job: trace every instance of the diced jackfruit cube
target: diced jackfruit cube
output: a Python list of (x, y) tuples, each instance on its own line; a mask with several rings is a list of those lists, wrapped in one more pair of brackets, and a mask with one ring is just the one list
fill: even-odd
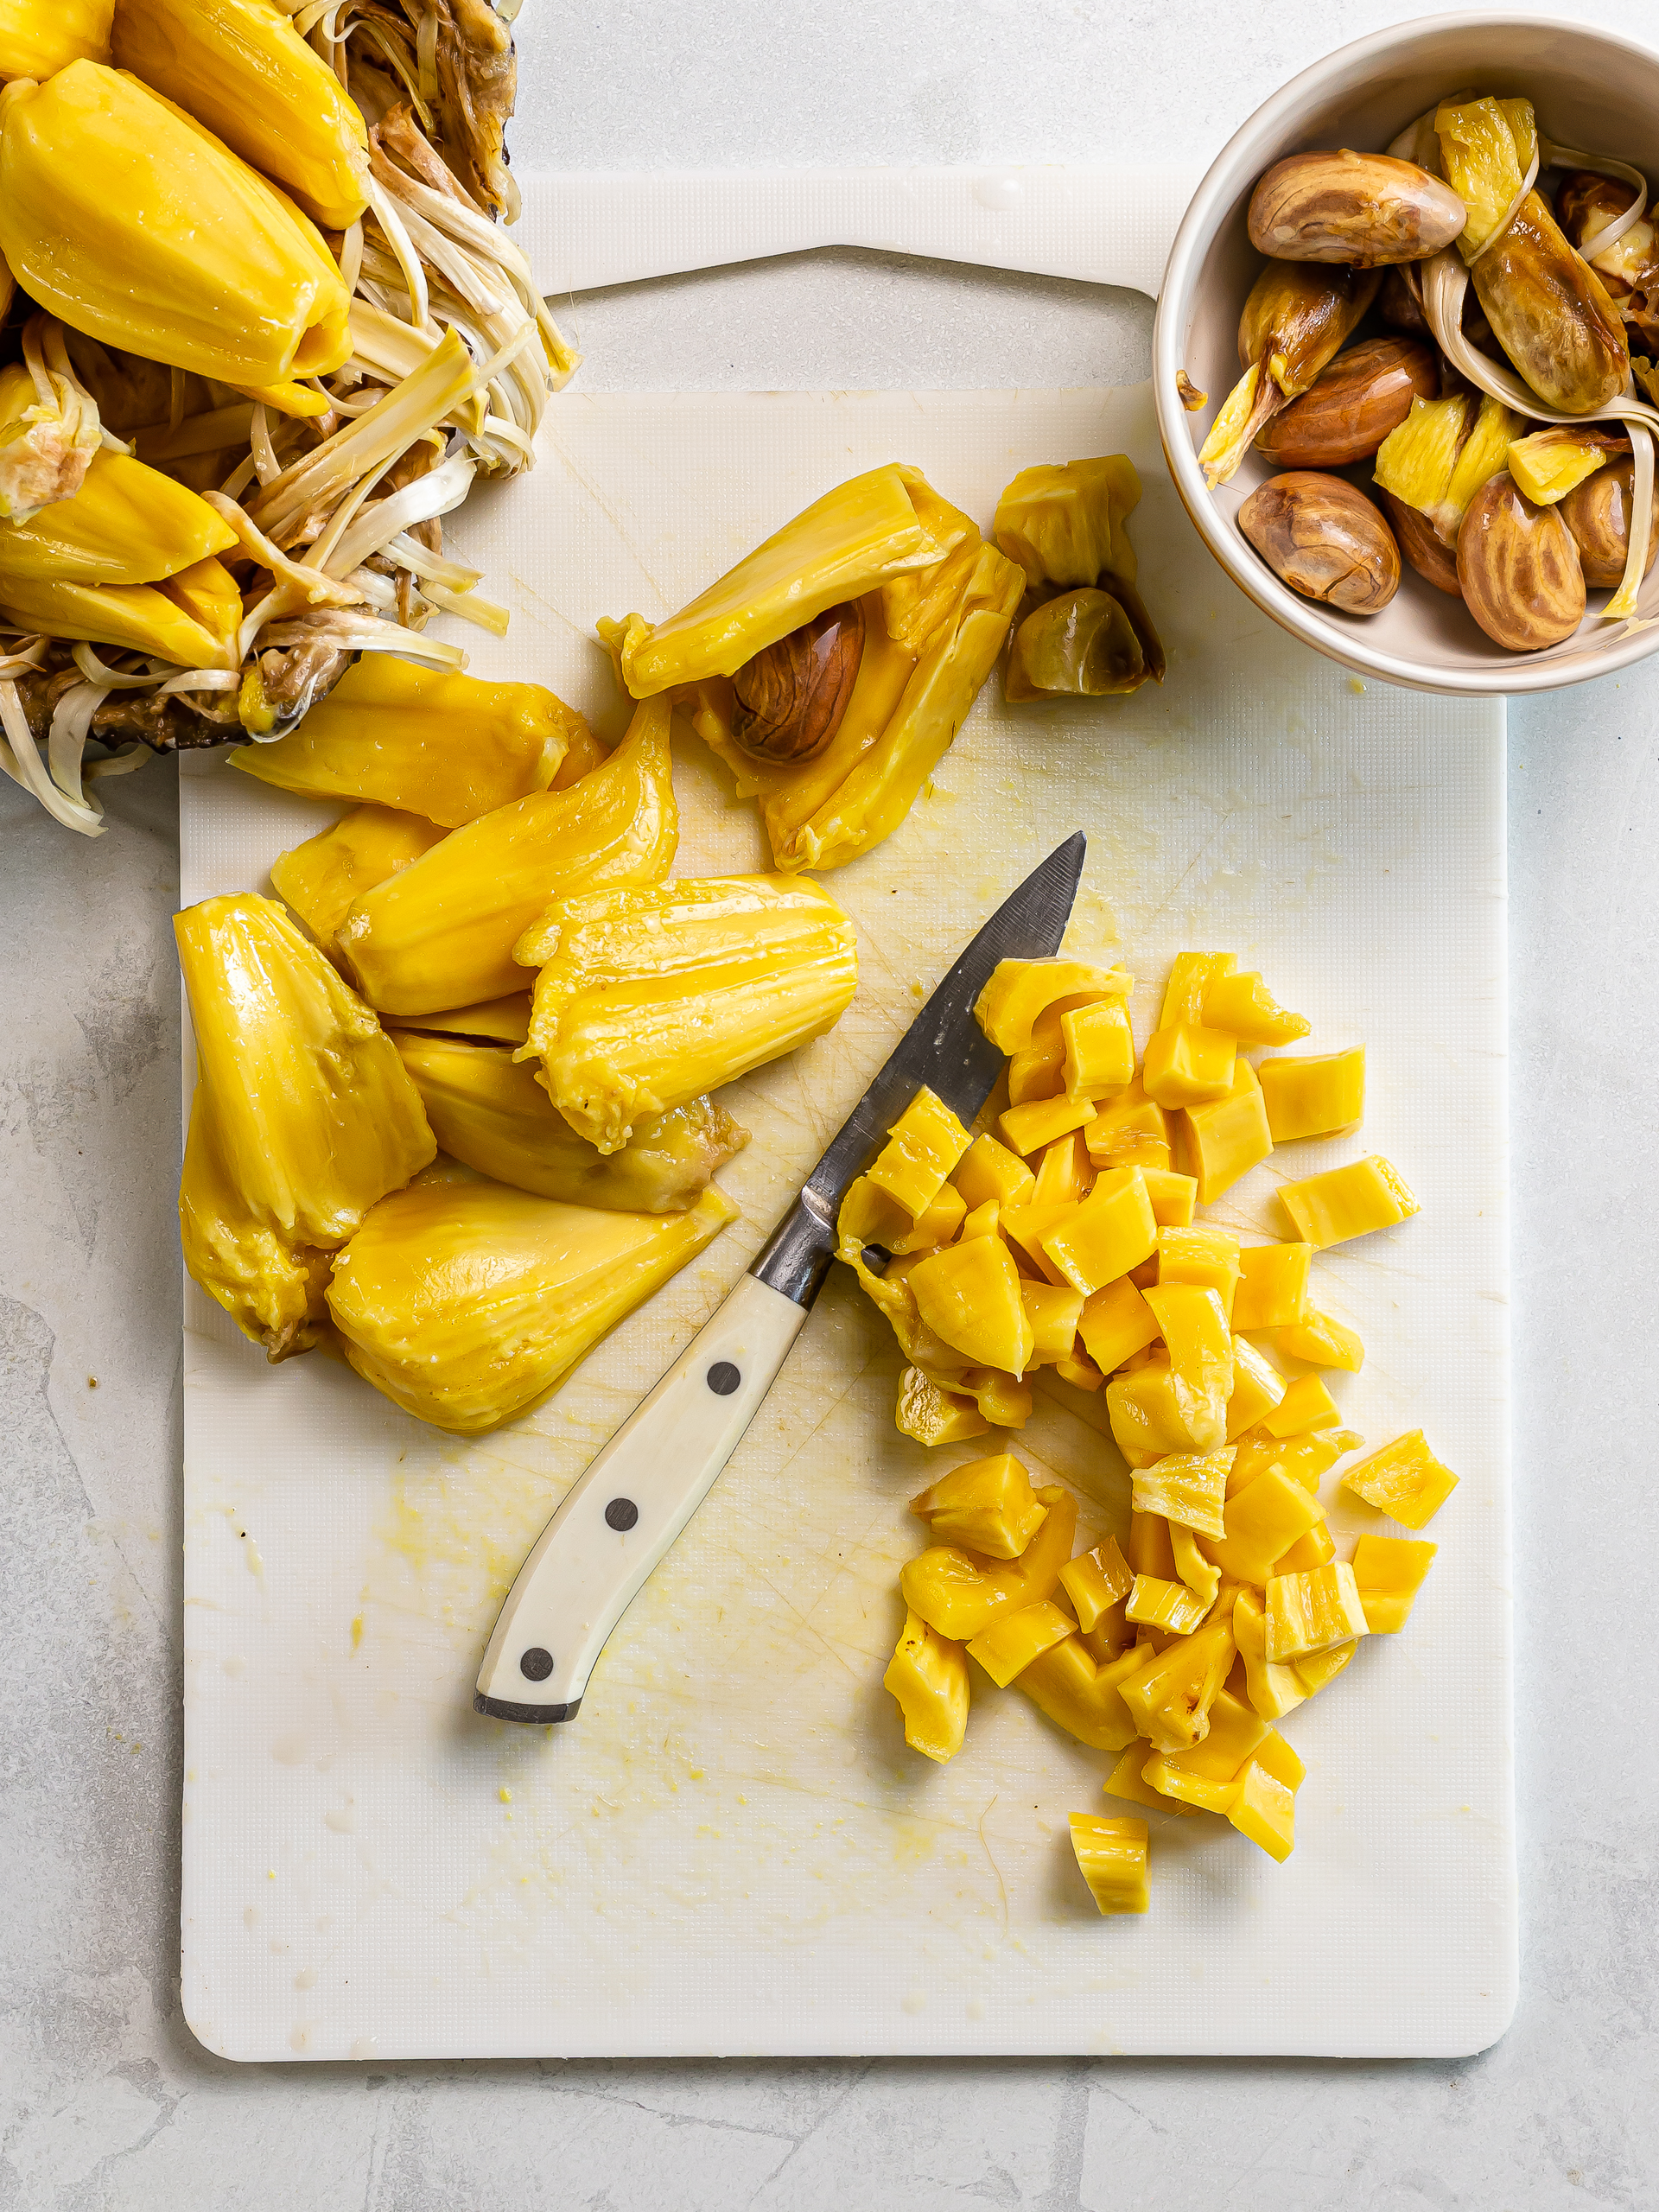
[(1140, 1914), (1150, 1910), (1147, 1872), (1147, 1847), (1146, 1823), (1135, 1818), (1113, 1818), (1073, 1814), (1069, 1816), (1074, 1855), (1096, 1903), (1103, 1915)]
[(1319, 1249), (1375, 1230), (1395, 1225), (1420, 1211), (1418, 1202), (1392, 1165), (1380, 1156), (1374, 1156), (1299, 1182), (1287, 1182), (1280, 1187), (1279, 1196), (1300, 1236)]
[(1363, 1046), (1331, 1054), (1281, 1057), (1262, 1060), (1257, 1068), (1269, 1130), (1274, 1144), (1338, 1133), (1358, 1126), (1363, 1118), (1365, 1060)]
[(911, 1511), (929, 1521), (936, 1543), (962, 1546), (985, 1557), (1005, 1560), (1020, 1558), (1046, 1516), (1046, 1508), (1036, 1500), (1026, 1469), (1012, 1454), (1000, 1453), (958, 1466), (912, 1501)]
[(912, 1611), (907, 1611), (905, 1625), (882, 1681), (901, 1708), (907, 1745), (940, 1764), (949, 1760), (960, 1748), (964, 1738), (970, 1698), (969, 1674), (962, 1645), (944, 1637)]
[(1074, 1632), (1075, 1624), (1065, 1611), (1047, 1599), (1031, 1605), (1000, 1613), (966, 1645), (969, 1654), (982, 1667), (999, 1688), (1006, 1688), (1039, 1655)]
[(1353, 1574), (1368, 1625), (1372, 1633), (1395, 1633), (1403, 1628), (1439, 1548), (1432, 1542), (1365, 1535), (1357, 1539), (1352, 1562)]
[(1429, 1451), (1422, 1431), (1414, 1429), (1350, 1468), (1342, 1478), (1343, 1487), (1409, 1529), (1421, 1529), (1447, 1499), (1459, 1479)]

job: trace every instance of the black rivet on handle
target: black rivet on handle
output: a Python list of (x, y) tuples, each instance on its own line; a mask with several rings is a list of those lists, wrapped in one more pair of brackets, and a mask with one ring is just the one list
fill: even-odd
[(730, 1362), (721, 1361), (715, 1363), (709, 1369), (706, 1377), (708, 1386), (713, 1393), (722, 1396), (733, 1394), (739, 1387), (741, 1378), (739, 1369)]
[(554, 1663), (552, 1655), (543, 1647), (532, 1647), (524, 1652), (519, 1662), (520, 1670), (526, 1679), (535, 1681), (543, 1681), (550, 1675)]
[(604, 1516), (607, 1523), (612, 1529), (622, 1532), (627, 1531), (635, 1526), (639, 1517), (637, 1504), (630, 1498), (618, 1497), (610, 1501), (606, 1509)]

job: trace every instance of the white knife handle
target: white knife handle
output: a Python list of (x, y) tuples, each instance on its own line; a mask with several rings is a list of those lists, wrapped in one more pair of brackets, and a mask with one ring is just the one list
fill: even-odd
[(740, 1442), (806, 1319), (807, 1308), (747, 1274), (684, 1352), (577, 1480), (538, 1539), (506, 1599), (482, 1662), (474, 1704), (479, 1712), (533, 1724), (573, 1719), (597, 1657), (624, 1611), (689, 1521)]

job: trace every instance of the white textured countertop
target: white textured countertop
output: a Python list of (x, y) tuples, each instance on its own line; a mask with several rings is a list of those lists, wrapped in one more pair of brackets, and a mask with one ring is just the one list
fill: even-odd
[[(0, 1097), (6, 1229), (0, 1239), (0, 1641), (8, 1669), (0, 1950), (0, 2205), (33, 2212), (445, 2212), (477, 2204), (928, 2212), (965, 2204), (1201, 2212), (1258, 2201), (1280, 2212), (1551, 2212), (1659, 2202), (1654, 1836), (1659, 1820), (1644, 1665), (1659, 1542), (1646, 1424), (1659, 1412), (1649, 1054), (1659, 1043), (1652, 975), (1659, 813), (1659, 664), (1510, 710), (1519, 1764), (1523, 1996), (1511, 2032), (1482, 2058), (1453, 2063), (486, 2064), (236, 2069), (200, 2052), (178, 2011), (179, 1309), (173, 1182), (180, 1146), (173, 775), (164, 766), (105, 787), (119, 832), (89, 845), (0, 790), (5, 1036)], [(1201, 156), (1306, 58), (1411, 10), (1287, 0), (1156, 10), (1130, 0), (836, 0), (810, 12), (765, 0), (526, 2), (520, 159), (591, 168)], [(586, 297), (569, 311), (588, 389), (1083, 384), (1145, 374), (1151, 307), (1134, 296), (836, 252)], [(1598, 18), (1640, 37), (1651, 11), (1607, 1)]]

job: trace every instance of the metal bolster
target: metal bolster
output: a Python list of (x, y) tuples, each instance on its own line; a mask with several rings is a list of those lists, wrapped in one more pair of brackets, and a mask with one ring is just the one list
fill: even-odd
[(524, 1704), (493, 1698), (476, 1692), (473, 1700), (474, 1710), (480, 1714), (530, 1725), (558, 1723), (575, 1719), (580, 1708), (580, 1698), (566, 1703), (538, 1706)]
[(810, 1308), (826, 1279), (835, 1255), (835, 1227), (817, 1194), (809, 1185), (791, 1206), (748, 1270), (755, 1277), (804, 1308)]

